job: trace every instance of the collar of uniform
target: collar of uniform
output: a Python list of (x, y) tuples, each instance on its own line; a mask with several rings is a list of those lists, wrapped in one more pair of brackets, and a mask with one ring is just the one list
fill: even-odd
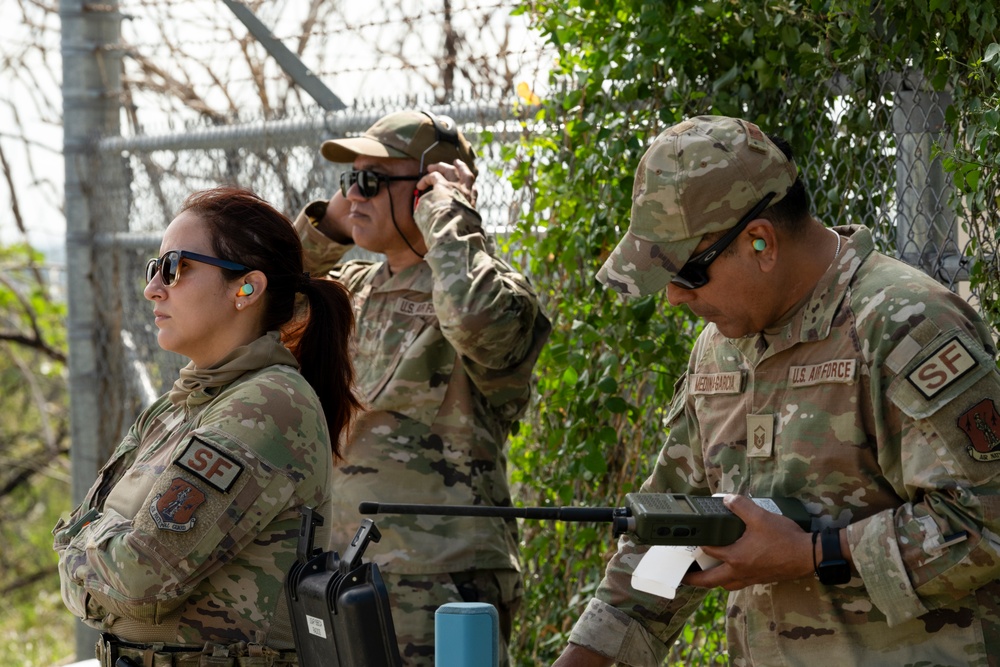
[(372, 276), (370, 284), (375, 292), (387, 292), (401, 290), (410, 290), (424, 292), (432, 292), (433, 278), (430, 267), (426, 261), (421, 261), (395, 274), (391, 273), (387, 262), (383, 262), (379, 269)]
[(840, 254), (820, 279), (811, 294), (780, 330), (767, 334), (766, 338), (769, 345), (766, 356), (773, 355), (796, 344), (823, 340), (829, 336), (834, 319), (847, 292), (848, 287), (858, 269), (874, 250), (874, 241), (869, 229), (860, 224), (833, 228), (844, 238)]

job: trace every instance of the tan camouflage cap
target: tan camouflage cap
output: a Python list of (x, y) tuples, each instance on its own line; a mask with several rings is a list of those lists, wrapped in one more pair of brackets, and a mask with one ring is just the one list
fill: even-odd
[(453, 120), (448, 117), (427, 112), (408, 110), (389, 114), (378, 120), (360, 137), (324, 141), (321, 147), (321, 154), (327, 159), (336, 163), (352, 163), (358, 155), (392, 158), (411, 158), (422, 161), (421, 169), (436, 162), (452, 163), (455, 159), (461, 159), (476, 174), (475, 152)]
[(662, 132), (643, 156), (636, 171), (629, 229), (597, 274), (598, 280), (626, 296), (633, 297), (654, 294), (664, 289), (690, 257), (704, 235), (731, 228), (770, 191), (776, 193), (770, 204), (778, 203), (797, 179), (797, 168), (754, 124), (740, 119), (718, 116), (701, 116), (686, 120)]

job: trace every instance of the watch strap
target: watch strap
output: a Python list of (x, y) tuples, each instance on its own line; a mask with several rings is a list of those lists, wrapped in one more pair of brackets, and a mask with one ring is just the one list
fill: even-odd
[(831, 528), (828, 527), (822, 531), (821, 541), (823, 562), (834, 560), (843, 560), (842, 549), (841, 549), (839, 529)]
[(822, 560), (817, 567), (817, 574), (821, 583), (825, 585), (836, 585), (848, 583), (852, 576), (849, 563), (844, 559), (840, 541), (840, 532), (839, 528), (828, 527), (821, 533)]
[(815, 576), (819, 577), (819, 573), (816, 554), (816, 548), (817, 540), (820, 535), (820, 531), (812, 531), (812, 538), (811, 542), (812, 546), (812, 558)]

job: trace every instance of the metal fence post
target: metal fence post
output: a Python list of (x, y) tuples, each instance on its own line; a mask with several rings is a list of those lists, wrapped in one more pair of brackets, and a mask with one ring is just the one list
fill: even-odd
[(943, 169), (942, 159), (934, 152), (951, 148), (951, 139), (945, 119), (945, 111), (952, 102), (950, 92), (930, 90), (921, 73), (911, 71), (898, 76), (894, 92), (892, 122), (896, 148), (896, 188), (897, 198), (896, 243), (900, 259), (921, 269), (944, 284), (953, 286), (959, 281), (968, 277), (962, 263), (958, 242), (955, 209), (950, 200), (953, 190), (951, 178)]
[[(66, 236), (69, 360), (72, 487), (73, 503), (78, 503), (95, 480), (101, 456), (101, 411), (99, 365), (99, 317), (95, 302), (94, 224), (95, 214), (91, 199), (96, 160), (93, 149), (98, 136), (119, 133), (120, 81), (120, 18), (117, 0), (105, 0), (101, 5), (80, 0), (60, 0), (63, 111), (64, 129)], [(76, 635), (77, 657), (93, 657), (97, 632), (79, 623)]]

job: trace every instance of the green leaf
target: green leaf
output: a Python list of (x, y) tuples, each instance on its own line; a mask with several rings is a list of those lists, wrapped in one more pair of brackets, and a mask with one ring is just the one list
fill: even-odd
[(605, 407), (611, 412), (615, 414), (620, 414), (626, 412), (628, 405), (625, 400), (618, 396), (612, 396), (605, 401)]
[(600, 391), (610, 394), (614, 393), (618, 391), (618, 382), (613, 378), (609, 376), (605, 376), (598, 382), (597, 386)]
[(636, 300), (628, 305), (634, 319), (640, 322), (645, 322), (649, 320), (656, 311), (656, 299), (652, 296), (647, 296)]
[(985, 53), (983, 57), (982, 62), (990, 62), (1000, 54), (1000, 44), (994, 42), (989, 45), (986, 49)]

